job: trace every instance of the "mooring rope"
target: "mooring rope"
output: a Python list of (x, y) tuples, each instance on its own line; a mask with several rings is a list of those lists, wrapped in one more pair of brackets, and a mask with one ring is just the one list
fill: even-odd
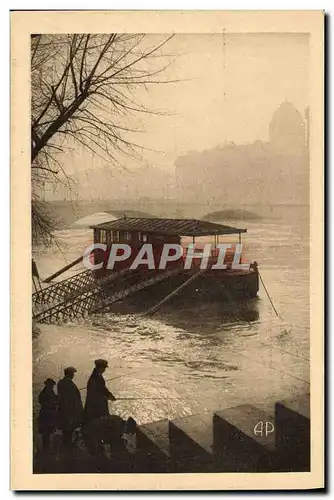
[(262, 277), (259, 271), (257, 271), (262, 284), (269, 300), (276, 315), (278, 317), (281, 319), (281, 318), (275, 307), (275, 306), (265, 285)]

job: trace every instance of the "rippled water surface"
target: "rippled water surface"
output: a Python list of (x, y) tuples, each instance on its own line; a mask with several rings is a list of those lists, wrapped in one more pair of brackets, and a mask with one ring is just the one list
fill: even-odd
[[(109, 368), (105, 375), (110, 388), (119, 400), (111, 405), (111, 411), (123, 416), (133, 416), (139, 423), (165, 418), (169, 418), (244, 403), (252, 403), (270, 410), (277, 399), (293, 396), (309, 390), (309, 253), (307, 211), (300, 211), (292, 217), (288, 210), (285, 219), (274, 219), (237, 225), (249, 228), (244, 240), (246, 256), (259, 263), (259, 270), (281, 318), (277, 318), (262, 285), (257, 298), (233, 305), (216, 302), (182, 303), (176, 300), (160, 309), (153, 317), (141, 317), (137, 314), (105, 313), (64, 325), (40, 325), (40, 333), (33, 336), (34, 384), (34, 401), (46, 377), (60, 378), (64, 366), (73, 365), (77, 367), (76, 381), (79, 388), (84, 388), (95, 358), (102, 357), (109, 359)], [(46, 277), (78, 256), (91, 241), (91, 230), (73, 228), (59, 231), (59, 236), (66, 245), (63, 249), (53, 248), (45, 252), (36, 252), (35, 257), (42, 277)]]

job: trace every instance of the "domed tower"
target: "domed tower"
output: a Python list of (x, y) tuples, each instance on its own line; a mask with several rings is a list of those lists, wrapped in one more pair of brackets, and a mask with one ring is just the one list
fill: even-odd
[(285, 154), (304, 154), (306, 147), (306, 131), (305, 122), (300, 112), (289, 102), (285, 101), (278, 108), (274, 113), (269, 128), (269, 140), (271, 145), (277, 152)]

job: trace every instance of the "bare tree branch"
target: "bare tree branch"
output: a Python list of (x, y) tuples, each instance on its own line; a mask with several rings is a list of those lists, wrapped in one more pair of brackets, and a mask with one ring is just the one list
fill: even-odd
[[(125, 154), (133, 158), (144, 148), (132, 140), (131, 134), (142, 131), (135, 126), (128, 126), (127, 120), (137, 113), (154, 114), (166, 114), (160, 111), (148, 109), (138, 101), (134, 94), (137, 88), (164, 83), (176, 82), (178, 80), (157, 80), (156, 76), (162, 74), (175, 60), (175, 56), (164, 55), (162, 50), (174, 35), (161, 38), (152, 45), (151, 38), (141, 34), (113, 34), (103, 34), (31, 35), (31, 149), (32, 177), (35, 206), (33, 221), (37, 224), (39, 201), (37, 194), (44, 182), (52, 180), (56, 183), (71, 182), (61, 164), (61, 156), (74, 142), (103, 159), (112, 160), (113, 164), (121, 165), (121, 156)], [(51, 219), (47, 225), (46, 212), (40, 211), (41, 215), (39, 229), (47, 231), (52, 227)]]

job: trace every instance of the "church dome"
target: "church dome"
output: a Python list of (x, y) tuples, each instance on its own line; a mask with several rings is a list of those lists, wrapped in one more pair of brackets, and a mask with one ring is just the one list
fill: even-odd
[(301, 153), (305, 150), (306, 140), (305, 122), (301, 114), (291, 103), (286, 101), (279, 106), (277, 110), (273, 114), (269, 129), (269, 140), (271, 145), (276, 149), (283, 153), (292, 154)]

